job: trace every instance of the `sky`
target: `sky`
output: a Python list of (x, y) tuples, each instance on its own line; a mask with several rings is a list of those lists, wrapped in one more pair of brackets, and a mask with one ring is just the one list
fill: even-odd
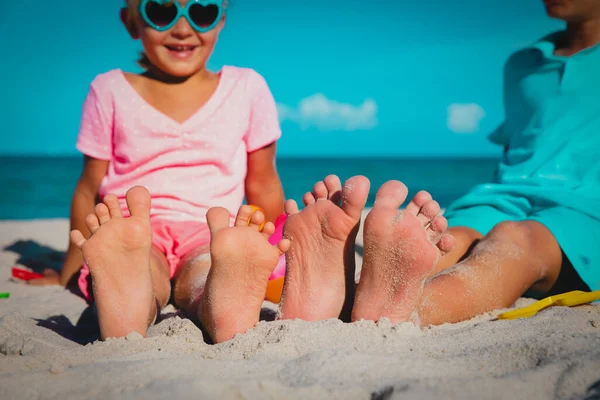
[[(502, 122), (502, 67), (510, 53), (561, 27), (562, 23), (549, 19), (545, 14), (541, 0), (490, 2), (478, 0), (433, 0), (418, 2), (382, 0), (232, 0), (225, 27), (208, 66), (216, 72), (223, 64), (254, 68), (265, 77), (276, 100), (283, 131), (277, 150), (280, 156), (301, 157), (333, 156), (394, 157), (476, 157), (497, 155), (501, 150), (487, 142), (486, 136)], [(2, 51), (8, 57), (0, 65), (4, 96), (0, 99), (3, 124), (1, 155), (74, 155), (82, 103), (94, 76), (115, 68), (139, 72), (135, 64), (141, 45), (128, 36), (118, 17), (122, 0), (67, 2), (22, 1), (5, 3), (0, 31)]]

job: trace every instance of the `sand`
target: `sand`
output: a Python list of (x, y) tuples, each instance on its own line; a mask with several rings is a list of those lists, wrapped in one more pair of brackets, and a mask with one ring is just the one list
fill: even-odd
[[(0, 292), (11, 292), (10, 299), (0, 299), (0, 399), (198, 399), (202, 398), (263, 399), (416, 399), (433, 398), (456, 399), (600, 399), (600, 304), (573, 308), (551, 308), (527, 320), (491, 321), (500, 310), (463, 322), (419, 330), (410, 324), (390, 325), (388, 321), (346, 324), (333, 319), (316, 323), (264, 321), (248, 332), (220, 345), (205, 345), (201, 331), (171, 307), (164, 311), (162, 320), (149, 331), (148, 339), (132, 334), (128, 338), (99, 342), (88, 324), (75, 328), (86, 308), (85, 302), (70, 292), (57, 287), (36, 288), (10, 281), (10, 267), (16, 264), (38, 267), (45, 264), (59, 266), (66, 243), (68, 224), (64, 219), (21, 222), (0, 222)], [(531, 304), (532, 299), (520, 299), (516, 306)], [(275, 308), (273, 304), (265, 303), (265, 315)]]

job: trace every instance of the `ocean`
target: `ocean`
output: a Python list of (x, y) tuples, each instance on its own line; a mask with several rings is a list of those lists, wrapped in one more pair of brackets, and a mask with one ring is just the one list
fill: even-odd
[[(295, 199), (300, 203), (304, 193), (310, 190), (315, 182), (322, 179), (328, 174), (337, 174), (343, 180), (355, 175), (365, 175), (371, 180), (371, 189), (368, 206), (373, 204), (377, 188), (387, 180), (396, 179), (405, 182), (412, 195), (421, 189), (428, 190), (444, 208), (474, 185), (488, 181), (492, 178), (497, 164), (497, 159), (434, 159), (344, 158), (281, 158), (276, 162), (284, 188), (286, 198)], [(4, 188), (0, 197), (0, 220), (17, 219), (67, 218), (69, 214), (71, 196), (82, 167), (82, 159), (78, 157), (0, 157), (0, 187)]]

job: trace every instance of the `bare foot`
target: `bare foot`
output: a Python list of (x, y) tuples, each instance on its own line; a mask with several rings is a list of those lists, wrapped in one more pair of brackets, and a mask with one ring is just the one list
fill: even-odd
[(223, 208), (212, 208), (208, 211), (207, 219), (211, 234), (211, 267), (201, 299), (197, 316), (216, 344), (233, 338), (237, 334), (243, 333), (254, 326), (259, 320), (260, 311), (266, 293), (267, 283), (270, 275), (277, 264), (279, 256), (289, 249), (289, 241), (284, 239), (273, 247), (267, 240), (276, 228), (271, 222), (267, 222), (261, 232), (260, 227), (266, 217), (259, 211), (254, 212), (250, 206), (244, 205), (239, 209), (234, 227), (229, 227), (229, 212)]
[(397, 181), (389, 181), (379, 189), (373, 209), (365, 219), (364, 236), (364, 258), (362, 270), (352, 314), (352, 320), (357, 321), (363, 319), (376, 321), (385, 317), (393, 323), (408, 321), (416, 308), (424, 283), (439, 257), (451, 250), (455, 241), (451, 235), (446, 234), (447, 220), (441, 216), (439, 204), (432, 199), (429, 193), (422, 191), (418, 193), (402, 212), (398, 209), (407, 197), (408, 191), (405, 185)]
[(280, 318), (285, 319), (300, 319), (311, 321), (333, 318), (349, 319), (355, 285), (354, 277), (355, 265), (354, 248), (362, 211), (366, 203), (370, 186), (368, 179), (361, 176), (353, 177), (347, 180), (343, 188), (338, 177), (331, 175), (315, 185), (312, 193), (307, 193), (304, 197), (305, 208), (300, 213), (294, 200), (286, 202), (286, 211), (289, 215), (284, 228), (284, 237), (290, 238), (291, 246), (287, 256), (287, 269), (280, 307)]
[(104, 202), (97, 205), (94, 214), (89, 214), (86, 219), (86, 224), (92, 235), (87, 241), (79, 230), (71, 231), (71, 240), (82, 252), (83, 258), (90, 269), (102, 340), (111, 337), (123, 337), (134, 331), (145, 336), (148, 327), (156, 317), (156, 305), (152, 287), (152, 279), (150, 269), (151, 234), (150, 217), (150, 193), (143, 187), (134, 187), (127, 192), (127, 203), (131, 216), (127, 218), (123, 217), (117, 196), (105, 195)]

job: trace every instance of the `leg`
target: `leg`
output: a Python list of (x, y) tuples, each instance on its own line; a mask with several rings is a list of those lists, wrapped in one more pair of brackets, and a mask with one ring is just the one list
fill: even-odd
[(155, 319), (157, 308), (153, 287), (163, 288), (165, 282), (161, 282), (160, 267), (160, 257), (151, 257), (151, 246), (152, 234), (149, 215), (150, 211), (150, 196), (147, 190), (141, 187), (134, 187), (127, 192), (127, 203), (132, 217), (123, 218), (117, 197), (108, 194), (102, 203), (96, 207), (95, 212), (87, 217), (86, 222), (92, 236), (87, 241), (80, 231), (71, 232), (71, 240), (82, 250), (83, 258), (91, 272), (102, 340), (111, 337), (122, 337), (134, 331), (145, 336), (147, 327)]
[(482, 239), (483, 235), (474, 229), (464, 226), (460, 226), (447, 229), (447, 233), (455, 238), (455, 245), (453, 249), (446, 254), (441, 256), (430, 273), (429, 277), (433, 277), (442, 271), (447, 269), (453, 266), (468, 256), (476, 244)]
[(286, 202), (286, 211), (289, 216), (284, 229), (284, 237), (289, 238), (291, 242), (290, 250), (287, 255), (287, 268), (280, 309), (281, 318), (286, 319), (321, 320), (331, 318), (347, 319), (349, 315), (355, 286), (354, 279), (355, 264), (354, 245), (359, 226), (361, 214), (367, 200), (370, 182), (364, 177), (353, 177), (346, 182), (343, 189), (338, 176), (328, 176), (324, 181), (316, 184), (312, 193), (307, 193), (304, 198), (305, 209), (299, 213), (296, 203), (292, 201)]
[[(406, 321), (413, 310), (418, 310), (422, 325), (436, 324), (460, 321), (497, 308), (510, 306), (530, 287), (545, 291), (554, 285), (561, 267), (562, 255), (559, 245), (548, 228), (536, 221), (504, 222), (497, 225), (476, 246), (466, 259), (426, 281), (425, 279), (435, 265), (435, 250), (450, 250), (449, 244), (440, 239), (436, 247), (432, 245), (443, 232), (444, 225), (436, 222), (439, 218), (433, 218), (429, 224), (419, 226), (410, 207), (402, 216), (395, 210), (401, 203), (406, 195), (403, 189), (387, 182), (378, 193), (377, 201), (365, 224), (365, 256), (366, 274), (359, 285), (353, 319), (366, 318), (376, 320), (387, 316), (394, 322)], [(420, 300), (418, 294), (422, 286), (423, 290)]]
[(449, 228), (448, 233), (455, 237), (455, 247), (438, 261), (432, 271), (431, 277), (465, 259), (474, 247), (494, 226), (503, 221), (513, 221), (526, 219), (529, 211), (529, 205), (526, 201), (508, 196), (497, 196), (495, 206), (485, 203), (490, 199), (473, 199), (469, 201), (472, 206), (460, 208), (449, 208), (444, 215), (448, 221)]
[(548, 296), (553, 296), (575, 290), (585, 291), (587, 292), (591, 291), (590, 287), (586, 283), (579, 274), (569, 258), (563, 251), (562, 256), (563, 262), (561, 266), (560, 272), (555, 284), (549, 291), (545, 292), (544, 291), (538, 292), (533, 288), (525, 294), (525, 296), (540, 297), (540, 295), (545, 297)]
[(173, 279), (174, 283), (174, 300), (176, 305), (180, 308), (186, 311), (188, 317), (198, 323), (197, 318), (197, 311), (210, 269), (211, 265), (210, 246), (204, 245), (196, 248), (184, 256), (180, 263), (181, 267), (178, 270)]
[[(540, 223), (550, 230), (563, 251), (563, 263), (557, 282), (547, 295), (562, 293), (573, 290), (581, 290), (585, 291), (600, 290), (600, 269), (596, 266), (600, 265), (600, 218), (594, 218), (589, 214), (569, 208), (559, 206), (537, 211), (528, 218)], [(590, 207), (590, 212), (594, 213), (594, 208)]]
[(439, 215), (440, 207), (427, 192), (419, 192), (407, 206), (404, 212), (397, 210), (407, 197), (408, 191), (405, 185), (397, 181), (389, 181), (379, 189), (373, 208), (365, 220), (364, 237), (365, 250), (361, 275), (352, 312), (352, 320), (356, 321), (361, 319), (374, 320), (386, 317), (395, 323), (409, 320), (417, 305), (424, 283), (440, 256), (453, 248), (454, 240), (452, 236), (445, 234), (447, 223), (446, 219)]
[(171, 284), (169, 274), (169, 264), (163, 252), (155, 246), (152, 246), (150, 257), (150, 268), (152, 280), (153, 293), (156, 299), (156, 306), (154, 307), (156, 315), (167, 305), (171, 294)]
[(237, 334), (243, 333), (254, 326), (258, 321), (261, 307), (266, 291), (269, 276), (275, 267), (280, 255), (288, 249), (289, 241), (283, 240), (273, 247), (268, 241), (268, 237), (274, 232), (274, 224), (267, 222), (261, 232), (259, 228), (265, 217), (261, 212), (255, 212), (248, 206), (241, 206), (234, 227), (229, 227), (229, 212), (222, 208), (212, 208), (207, 215), (208, 224), (211, 232), (210, 259), (198, 257), (183, 268), (181, 275), (176, 278), (176, 302), (197, 317), (201, 324), (206, 328), (214, 342), (218, 343), (231, 339)]
[(421, 320), (423, 325), (457, 322), (492, 310), (511, 306), (524, 292), (531, 288), (537, 291), (546, 292), (555, 284), (560, 272), (563, 259), (560, 246), (550, 231), (537, 221), (501, 222), (481, 240), (466, 259), (453, 267), (437, 275), (426, 284), (420, 309)]

